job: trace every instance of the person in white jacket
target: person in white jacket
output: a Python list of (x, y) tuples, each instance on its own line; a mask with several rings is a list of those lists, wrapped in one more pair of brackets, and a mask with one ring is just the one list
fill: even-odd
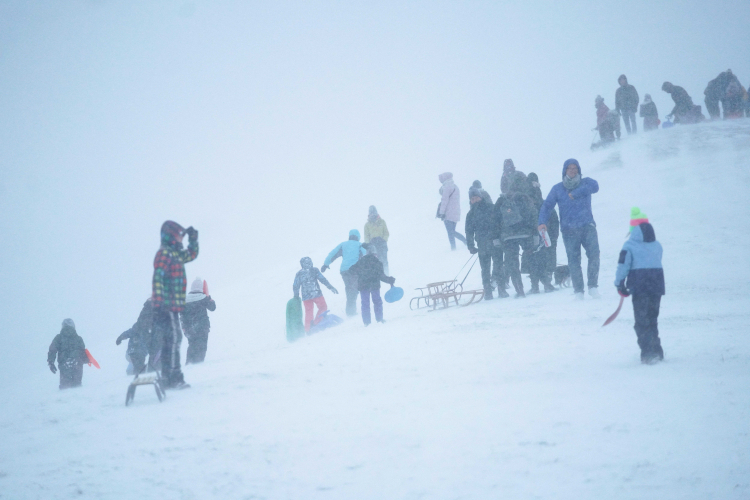
[(452, 251), (456, 249), (455, 238), (466, 244), (466, 238), (455, 230), (456, 225), (460, 220), (460, 199), (459, 190), (454, 183), (452, 173), (448, 172), (439, 175), (439, 181), (443, 184), (440, 189), (441, 201), (436, 216), (444, 221)]

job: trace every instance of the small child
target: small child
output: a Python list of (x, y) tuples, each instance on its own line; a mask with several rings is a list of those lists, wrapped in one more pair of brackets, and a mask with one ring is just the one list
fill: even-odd
[(210, 323), (207, 311), (213, 311), (217, 308), (215, 302), (210, 295), (204, 294), (204, 282), (202, 278), (196, 277), (191, 285), (191, 291), (187, 294), (185, 307), (180, 314), (183, 329), (188, 341), (188, 346), (185, 364), (194, 363), (200, 363), (204, 361), (207, 349), (207, 342), (210, 329)]
[(57, 357), (60, 373), (60, 382), (59, 389), (63, 389), (81, 386), (83, 369), (83, 364), (89, 362), (85, 349), (85, 345), (83, 340), (76, 332), (73, 320), (68, 318), (63, 321), (61, 332), (55, 336), (49, 348), (48, 355), (48, 363), (50, 370), (54, 375), (57, 371), (55, 364), (55, 358)]
[[(121, 334), (116, 340), (116, 345), (120, 345), (123, 340), (128, 339), (126, 358), (131, 364), (125, 372), (129, 375), (139, 374), (145, 369), (146, 363), (146, 357), (149, 353), (149, 347), (151, 344), (151, 330), (153, 319), (153, 308), (151, 298), (147, 298), (136, 322), (132, 327)], [(150, 366), (148, 370), (153, 371), (154, 368)]]
[(365, 244), (362, 246), (367, 250), (367, 254), (349, 269), (358, 277), (358, 288), (360, 292), (361, 302), (361, 314), (365, 327), (371, 323), (370, 306), (370, 296), (374, 306), (375, 317), (377, 322), (384, 323), (383, 314), (383, 304), (380, 295), (380, 282), (382, 281), (393, 285), (395, 282), (395, 278), (386, 276), (384, 272), (383, 265), (377, 257), (375, 245)]
[[(327, 309), (327, 305), (318, 282), (322, 283), (335, 294), (339, 292), (328, 281), (322, 274), (318, 268), (313, 267), (313, 261), (308, 257), (303, 257), (300, 262), (302, 268), (296, 275), (293, 285), (294, 297), (300, 298), (300, 288), (305, 311), (305, 318), (304, 322), (305, 332), (309, 333), (312, 325), (318, 323)], [(314, 306), (317, 306), (318, 310), (317, 314), (313, 320)]]
[(662, 263), (662, 247), (655, 237), (654, 229), (639, 209), (634, 207), (631, 211), (631, 234), (620, 253), (615, 281), (618, 292), (621, 296), (626, 297), (632, 294), (635, 323), (634, 327), (641, 350), (641, 362), (645, 364), (653, 364), (663, 360), (664, 356), (658, 332), (658, 318), (661, 298), (665, 293), (665, 284)]

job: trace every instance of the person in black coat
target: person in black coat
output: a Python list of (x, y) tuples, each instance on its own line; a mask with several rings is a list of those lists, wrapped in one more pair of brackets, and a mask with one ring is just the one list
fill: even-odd
[[(146, 364), (146, 356), (152, 343), (151, 335), (153, 319), (153, 309), (151, 297), (145, 302), (136, 322), (132, 327), (121, 334), (116, 340), (116, 345), (120, 345), (123, 340), (128, 340), (128, 344), (126, 354), (126, 358), (132, 365), (132, 373), (129, 369), (127, 373), (129, 375), (141, 373), (144, 369)], [(152, 371), (156, 368), (150, 366), (148, 371)]]
[[(502, 248), (500, 237), (500, 230), (495, 217), (495, 213), (493, 205), (487, 202), (482, 190), (474, 185), (469, 190), (469, 196), (471, 207), (466, 217), (465, 228), (468, 250), (473, 254), (478, 253), (484, 291), (484, 299), (489, 300), (493, 298), (493, 291), (492, 280), (499, 285), (502, 281), (502, 271), (503, 267)], [(509, 297), (503, 286), (498, 286), (498, 293), (500, 298)], [(491, 268), (494, 260), (494, 269)], [(476, 239), (476, 247), (474, 243)]]
[(715, 78), (709, 82), (704, 92), (706, 109), (711, 119), (713, 120), (721, 118), (721, 112), (719, 108), (720, 101), (724, 108), (725, 118), (727, 113), (726, 106), (727, 90), (730, 84), (734, 82), (739, 83), (737, 77), (733, 74), (731, 69), (721, 73)]
[(207, 342), (210, 329), (210, 323), (207, 311), (215, 311), (216, 307), (215, 301), (210, 296), (203, 293), (204, 283), (201, 278), (196, 278), (191, 285), (191, 290), (186, 297), (186, 303), (184, 308), (180, 315), (183, 330), (188, 341), (188, 346), (185, 363), (200, 363), (204, 361), (207, 349)]
[(615, 108), (622, 117), (628, 134), (637, 133), (637, 128), (635, 114), (638, 109), (639, 99), (638, 93), (634, 86), (629, 84), (624, 74), (617, 79), (620, 86), (616, 91), (615, 104)]
[(59, 389), (63, 389), (81, 386), (83, 369), (83, 364), (89, 362), (85, 349), (85, 345), (83, 339), (77, 334), (73, 320), (68, 318), (63, 321), (61, 332), (55, 336), (49, 348), (47, 361), (50, 370), (54, 375), (57, 371), (55, 364), (55, 359), (57, 358), (60, 374), (60, 382)]
[(658, 129), (660, 121), (658, 116), (658, 112), (655, 104), (652, 100), (650, 94), (645, 94), (644, 98), (644, 102), (640, 107), (640, 116), (644, 119), (643, 126), (644, 130), (647, 131)]
[[(529, 271), (531, 283), (531, 289), (529, 293), (539, 293), (539, 281), (543, 283), (545, 292), (552, 292), (557, 290), (552, 284), (552, 276), (556, 268), (556, 249), (560, 231), (559, 219), (556, 210), (553, 208), (550, 213), (549, 221), (547, 225), (547, 232), (550, 238), (551, 244), (549, 248), (540, 243), (538, 250), (529, 252)], [(538, 218), (538, 213), (544, 201), (537, 174), (532, 172), (528, 176), (528, 180), (530, 184), (531, 196)]]
[(361, 301), (361, 314), (365, 327), (371, 323), (370, 304), (370, 298), (372, 298), (375, 316), (377, 322), (384, 323), (383, 314), (383, 303), (380, 294), (380, 281), (385, 282), (391, 285), (395, 284), (395, 278), (386, 276), (384, 272), (383, 265), (377, 257), (377, 251), (375, 246), (370, 244), (363, 244), (362, 247), (366, 249), (367, 254), (349, 268), (357, 277), (358, 281), (358, 289), (360, 293)]
[(662, 90), (670, 94), (675, 104), (675, 105), (669, 116), (674, 117), (674, 122), (686, 124), (693, 123), (697, 123), (705, 119), (699, 109), (697, 110), (691, 98), (684, 88), (676, 86), (669, 82), (663, 82)]

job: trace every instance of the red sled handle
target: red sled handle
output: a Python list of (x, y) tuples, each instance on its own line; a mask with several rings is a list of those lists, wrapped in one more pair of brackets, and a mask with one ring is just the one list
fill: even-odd
[(100, 365), (98, 363), (91, 354), (88, 349), (85, 349), (85, 352), (89, 361), (89, 366), (93, 365), (98, 369), (100, 369)]
[(622, 307), (625, 297), (626, 296), (620, 295), (620, 301), (618, 306), (615, 312), (606, 320), (602, 326), (602, 327), (606, 326), (615, 320), (615, 319), (618, 315)]

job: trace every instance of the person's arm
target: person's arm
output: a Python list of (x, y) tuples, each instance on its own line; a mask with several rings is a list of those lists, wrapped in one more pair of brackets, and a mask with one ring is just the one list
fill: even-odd
[(47, 362), (50, 367), (54, 367), (55, 360), (58, 352), (59, 348), (58, 349), (59, 334), (54, 337), (54, 338), (49, 347), (48, 354)]
[(324, 262), (324, 267), (328, 268), (332, 262), (343, 255), (342, 244), (339, 244), (329, 253)]
[(369, 222), (365, 224), (364, 231), (364, 243), (369, 243), (371, 239), (371, 233), (370, 229), (371, 223)]
[(206, 299), (206, 309), (213, 312), (216, 308), (216, 304), (214, 300), (209, 296), (207, 296)]
[(317, 273), (316, 277), (318, 281), (328, 288), (328, 289), (332, 291), (335, 290), (333, 286), (330, 283), (323, 275), (320, 271), (316, 269)]
[(466, 215), (465, 228), (465, 233), (466, 243), (468, 248), (471, 253), (474, 253), (475, 248), (474, 239), (474, 232), (473, 215), (470, 210), (470, 213)]
[(627, 247), (629, 246), (626, 244), (621, 251), (619, 256), (618, 263), (614, 285), (619, 288), (620, 286), (624, 287), (624, 282), (628, 275), (632, 266), (632, 254)]
[(154, 266), (154, 271), (152, 285), (152, 300), (154, 308), (159, 308), (163, 305), (164, 301), (165, 281), (169, 266), (171, 262), (167, 250), (161, 248), (155, 259)]
[(187, 229), (189, 237), (189, 241), (188, 248), (180, 251), (180, 258), (183, 263), (187, 263), (192, 261), (197, 257), (199, 252), (198, 235), (198, 231), (192, 228), (192, 226)]
[(546, 229), (546, 225), (548, 221), (551, 210), (553, 210), (557, 203), (557, 191), (554, 185), (541, 207), (539, 214), (538, 221), (539, 230)]
[(444, 219), (446, 213), (450, 198), (453, 193), (453, 190), (444, 189), (442, 195), (441, 202), (438, 213)]
[(577, 199), (599, 192), (599, 187), (598, 182), (593, 179), (589, 178), (584, 178), (578, 187), (572, 191), (570, 193), (572, 199)]
[(387, 242), (389, 237), (389, 233), (386, 222), (385, 221), (381, 219), (383, 224), (384, 234), (383, 239)]
[(640, 100), (639, 93), (638, 95), (637, 88), (636, 90), (634, 86), (633, 88), (634, 100), (634, 110), (632, 111), (636, 111), (638, 107)]
[(121, 342), (126, 339), (130, 339), (133, 335), (133, 328), (132, 328), (128, 330), (119, 335), (117, 339), (116, 340), (116, 345), (120, 345)]

